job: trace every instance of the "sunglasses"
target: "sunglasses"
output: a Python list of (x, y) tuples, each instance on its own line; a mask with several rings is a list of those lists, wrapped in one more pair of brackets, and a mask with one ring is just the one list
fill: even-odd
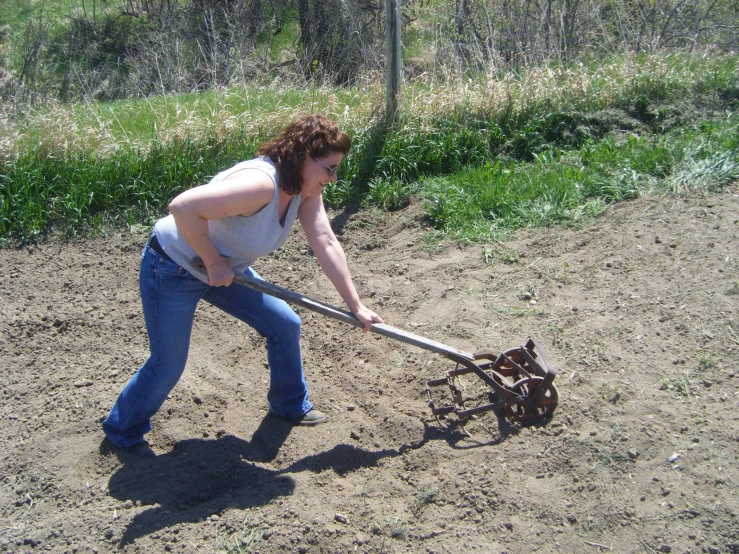
[(328, 172), (328, 176), (331, 177), (335, 174), (338, 169), (338, 165), (331, 167), (327, 165), (319, 159), (309, 154), (310, 157), (314, 160), (321, 164), (327, 171)]

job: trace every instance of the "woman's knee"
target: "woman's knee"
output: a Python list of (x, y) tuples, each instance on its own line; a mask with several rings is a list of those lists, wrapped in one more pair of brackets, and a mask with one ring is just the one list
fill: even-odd
[(188, 356), (167, 356), (155, 355), (150, 357), (141, 369), (141, 376), (149, 381), (154, 388), (168, 389), (172, 389), (177, 383), (183, 374)]
[(284, 334), (291, 335), (300, 336), (302, 322), (298, 314), (291, 309), (287, 309), (282, 315), (280, 323), (280, 332)]
[(301, 332), (301, 320), (297, 313), (288, 307), (286, 309), (280, 310), (272, 320), (269, 326), (269, 334), (271, 339), (279, 341), (290, 340), (299, 340)]

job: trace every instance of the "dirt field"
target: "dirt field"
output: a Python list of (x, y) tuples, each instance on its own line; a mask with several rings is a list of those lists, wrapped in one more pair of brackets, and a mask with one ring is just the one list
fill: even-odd
[[(106, 451), (100, 423), (130, 375), (146, 359), (148, 348), (137, 290), (138, 259), (146, 234), (126, 232), (74, 242), (53, 241), (23, 250), (0, 250), (0, 399), (0, 552), (213, 552), (218, 550), (317, 553), (620, 552), (739, 553), (739, 195), (735, 190), (709, 197), (642, 199), (617, 206), (586, 228), (525, 231), (503, 245), (428, 248), (420, 205), (395, 214), (333, 214), (361, 294), (389, 323), (466, 351), (511, 349), (533, 336), (545, 347), (558, 370), (559, 405), (551, 420), (524, 429), (487, 412), (466, 424), (470, 437), (451, 421), (445, 429), (428, 413), (424, 381), (440, 377), (455, 364), (423, 350), (367, 333), (302, 309), (304, 354), (313, 403), (331, 418), (316, 428), (294, 428), (267, 416), (264, 342), (255, 332), (205, 305), (198, 309), (187, 373), (155, 419), (149, 440), (160, 455), (148, 461)], [(255, 266), (266, 279), (338, 306), (339, 302), (298, 230), (283, 250)], [(486, 391), (469, 377), (461, 382), (471, 399)], [(439, 390), (438, 402), (449, 400), (447, 390)]]

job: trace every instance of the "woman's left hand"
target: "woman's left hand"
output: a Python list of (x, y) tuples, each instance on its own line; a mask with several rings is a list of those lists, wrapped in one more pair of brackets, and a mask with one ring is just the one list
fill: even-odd
[(361, 306), (355, 311), (353, 313), (355, 316), (363, 325), (362, 331), (366, 332), (370, 331), (372, 323), (384, 323), (381, 317), (373, 311), (363, 305), (359, 305)]

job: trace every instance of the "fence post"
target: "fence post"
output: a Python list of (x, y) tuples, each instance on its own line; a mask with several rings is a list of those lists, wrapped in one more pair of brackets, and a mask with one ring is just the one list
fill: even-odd
[(392, 124), (398, 108), (398, 99), (401, 83), (401, 39), (400, 0), (386, 0), (386, 72), (387, 96), (386, 121), (388, 125)]

